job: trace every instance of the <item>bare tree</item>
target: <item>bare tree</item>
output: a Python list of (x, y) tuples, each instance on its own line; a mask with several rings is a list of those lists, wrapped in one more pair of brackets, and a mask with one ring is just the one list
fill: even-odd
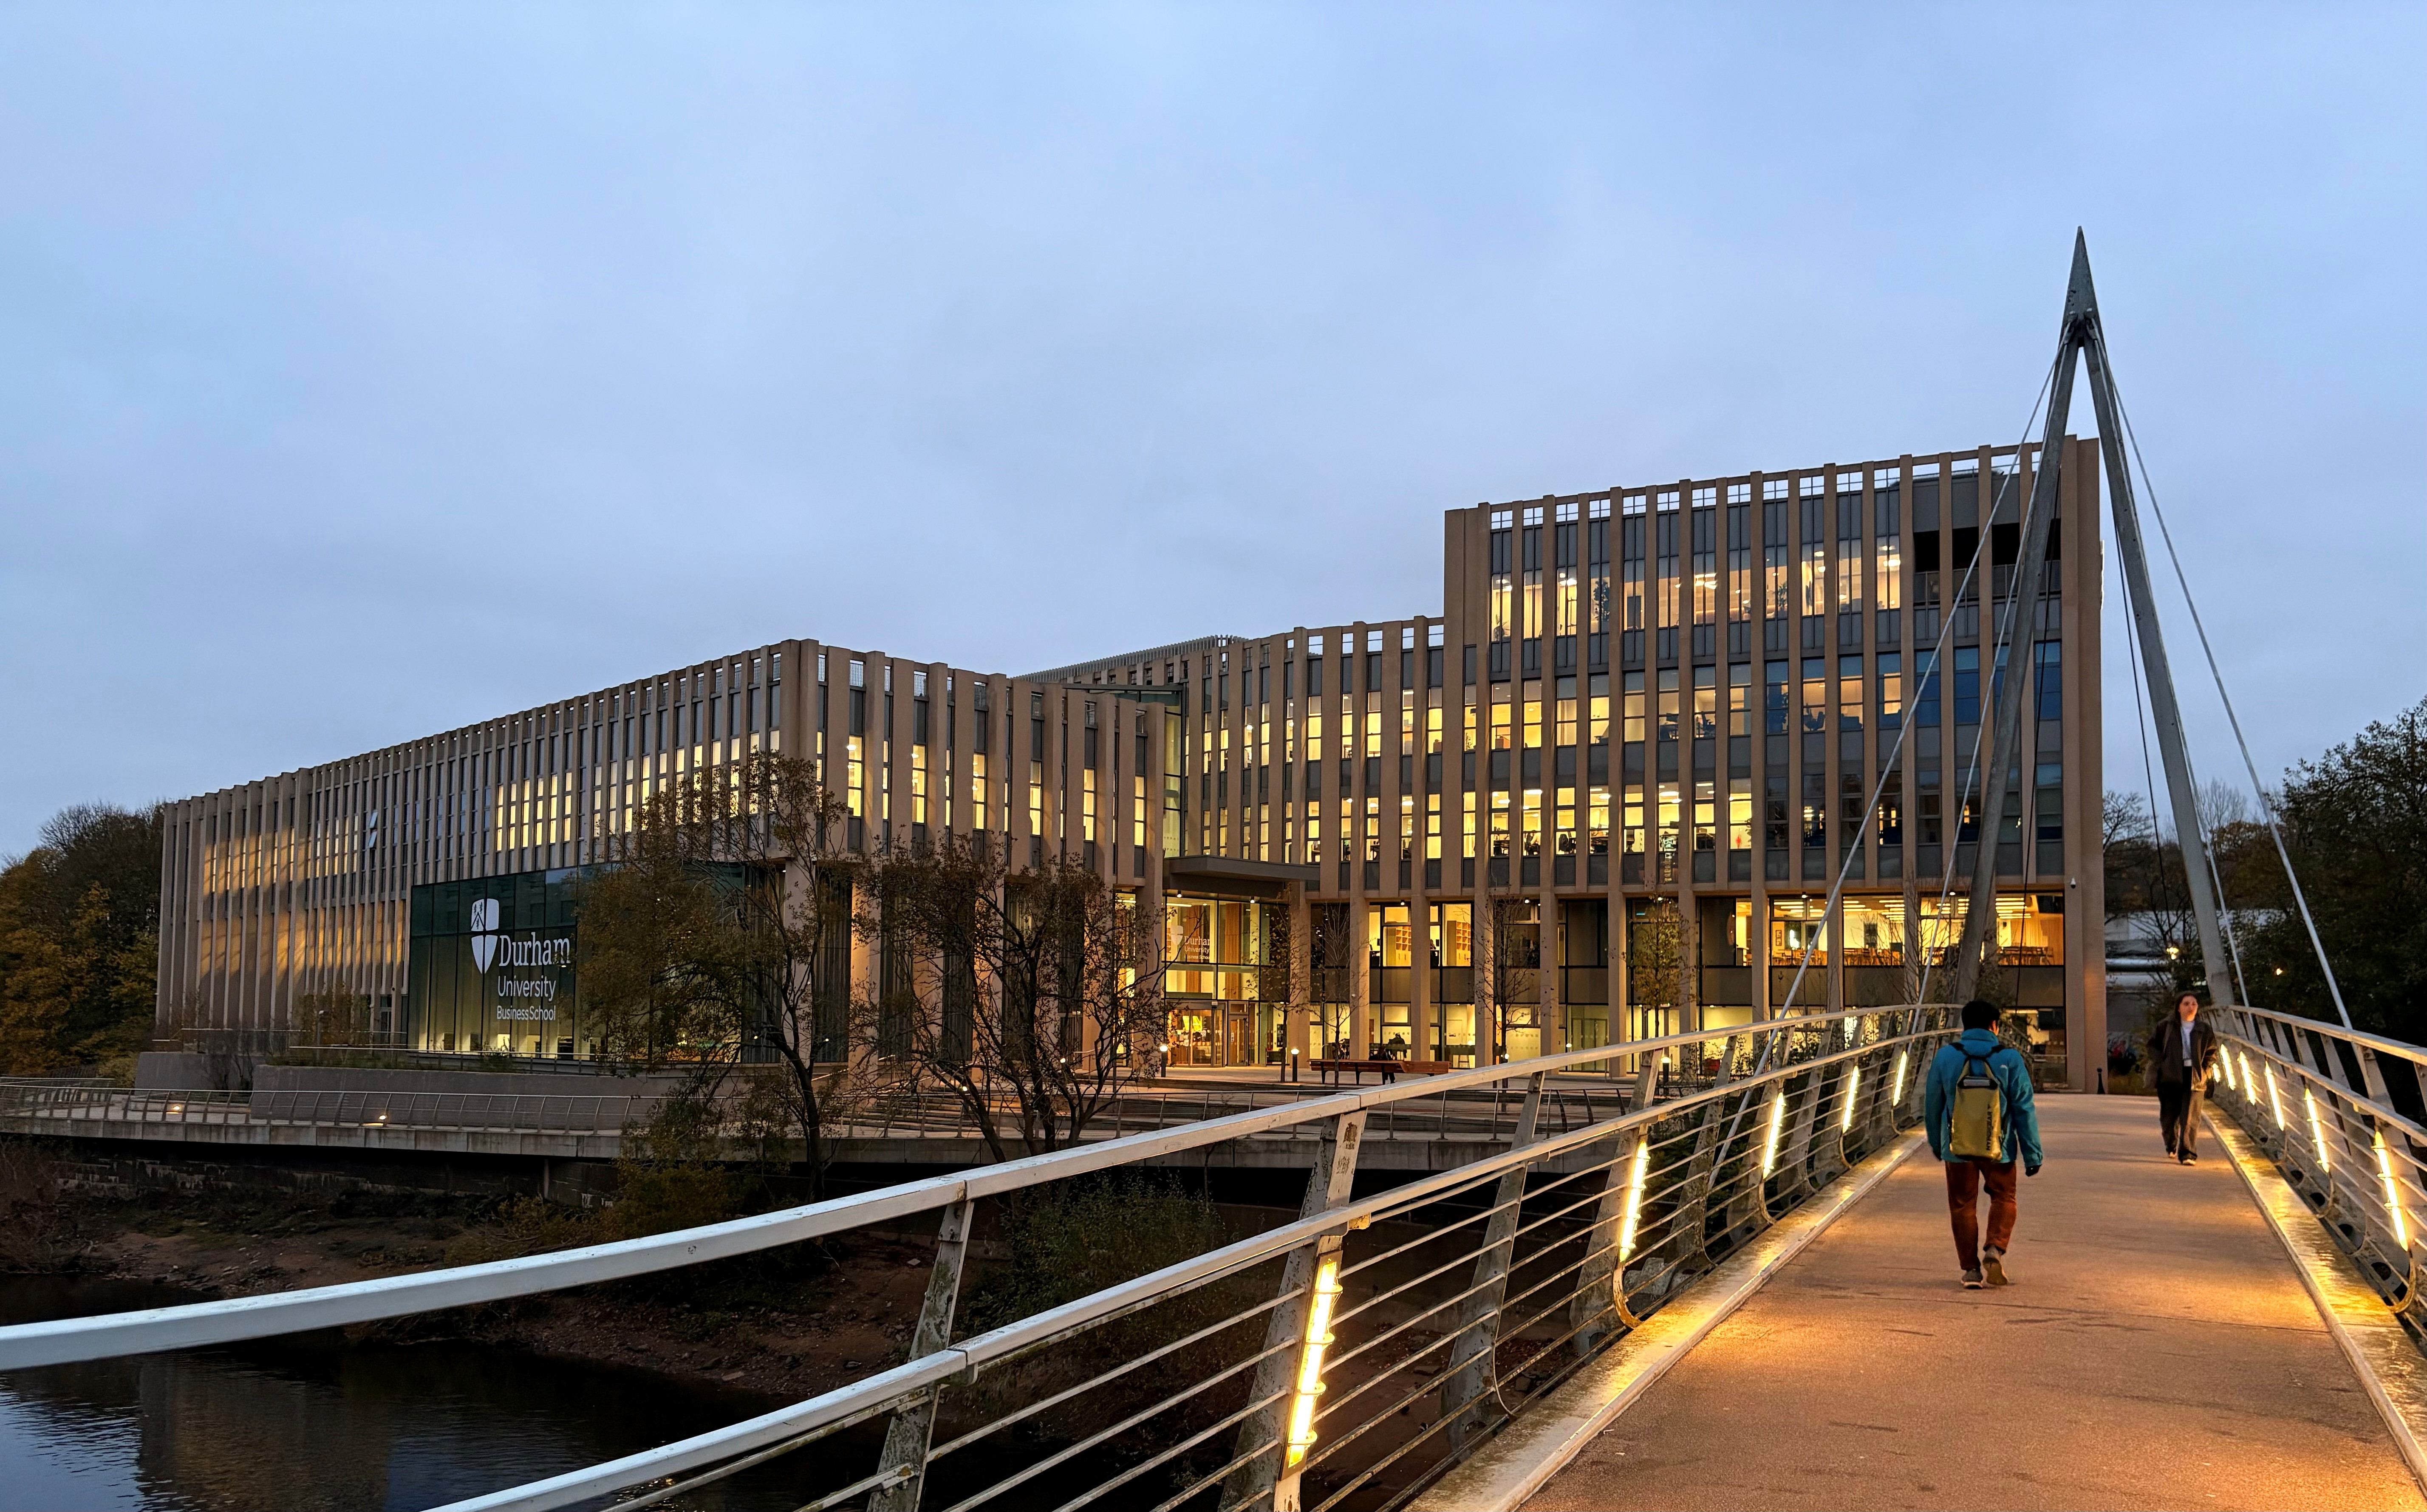
[(370, 997), (341, 982), (320, 991), (297, 995), (291, 1006), (290, 1043), (314, 1046), (361, 1046), (372, 1043)]
[(889, 849), (876, 859), (857, 926), (891, 965), (876, 998), (859, 1010), (881, 1058), (954, 1095), (997, 1159), (1008, 1158), (1013, 1138), (1030, 1154), (1077, 1142), (1127, 1089), (1154, 1072), (1154, 1050), (1166, 1029), (1161, 915), (1132, 893), (1114, 889), (1091, 868), (1060, 858), (1015, 874), (985, 837), (949, 836), (925, 845)]
[(2203, 834), (2212, 837), (2232, 826), (2247, 825), (2252, 822), (2252, 809), (2248, 797), (2242, 790), (2221, 779), (2212, 778), (2199, 785), (2195, 796), (2195, 805)]
[(2110, 851), (2126, 842), (2146, 842), (2149, 837), (2149, 814), (2140, 796), (2108, 789), (2102, 796), (2102, 851)]
[(1526, 1010), (1540, 1015), (1540, 924), (1537, 899), (1487, 886), (1484, 928), (1474, 942), (1479, 1044), (1489, 1044), (1494, 1064), (1508, 1061), (1507, 1034), (1516, 1015)]
[(1663, 896), (1653, 902), (1643, 916), (1629, 919), (1626, 935), (1628, 996), (1631, 1006), (1666, 1012), (1679, 1007), (1685, 1000), (1685, 973), (1690, 968), (1682, 922), (1673, 898)]

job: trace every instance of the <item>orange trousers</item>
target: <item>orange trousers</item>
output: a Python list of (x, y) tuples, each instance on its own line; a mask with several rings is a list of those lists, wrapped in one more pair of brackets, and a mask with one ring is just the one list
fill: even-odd
[(1968, 1271), (1979, 1265), (1981, 1242), (1978, 1214), (1978, 1195), (1982, 1183), (1987, 1186), (1990, 1201), (1986, 1244), (2003, 1253), (2009, 1246), (2017, 1215), (2017, 1164), (1975, 1157), (1945, 1162), (1948, 1206), (1956, 1248), (1962, 1268)]

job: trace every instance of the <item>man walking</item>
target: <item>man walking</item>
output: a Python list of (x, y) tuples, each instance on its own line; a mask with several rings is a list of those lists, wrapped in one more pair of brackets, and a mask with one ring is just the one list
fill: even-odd
[[(1925, 1089), (1926, 1124), (1932, 1153), (1944, 1162), (1950, 1220), (1965, 1289), (2010, 1284), (2002, 1263), (2017, 1217), (2017, 1160), (2023, 1175), (2036, 1176), (2044, 1163), (2028, 1068), (2019, 1051), (2002, 1042), (1995, 1032), (1998, 1010), (1986, 1000), (1975, 1000), (1962, 1008), (1963, 1033), (1957, 1041), (1942, 1048), (1930, 1067)], [(1979, 1228), (1977, 1199), (1983, 1184), (1989, 1190), (1990, 1207), (1985, 1245)]]
[(2211, 1074), (2218, 1050), (2214, 1032), (2199, 1016), (2200, 1002), (2195, 994), (2186, 991), (2177, 998), (2175, 1014), (2162, 1022), (2150, 1037), (2147, 1055), (2150, 1076), (2158, 1097), (2161, 1129), (2167, 1153), (2185, 1164), (2197, 1164), (2195, 1146), (2202, 1096)]

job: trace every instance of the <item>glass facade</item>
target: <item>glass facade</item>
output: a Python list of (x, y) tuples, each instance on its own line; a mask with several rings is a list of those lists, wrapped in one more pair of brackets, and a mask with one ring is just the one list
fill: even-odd
[(412, 890), (405, 1025), (409, 1046), (425, 1050), (590, 1059), (597, 1047), (581, 1023), (575, 960), (581, 870), (569, 868), (415, 886)]
[[(805, 756), (842, 799), (846, 846), (866, 849), (969, 830), (1000, 841), (1014, 869), (1066, 855), (1149, 898), (1170, 875), (1172, 1061), (1248, 1065), (1334, 1048), (1457, 1063), (1626, 1036), (1648, 1020), (1626, 962), (1636, 904), (1665, 900), (1686, 918), (1699, 960), (1661, 1021), (1712, 1024), (1782, 1006), (1767, 970), (1784, 932), (1819, 946), (1798, 1001), (1860, 1001), (1903, 969), (1906, 937), (1940, 927), (1919, 902), (1968, 883), (1979, 843), (1979, 746), (2002, 682), (2028, 679), (2007, 822), (1994, 845), (2003, 941), (2017, 972), (2056, 972), (2066, 1007), (2095, 964), (2064, 959), (2065, 890), (2082, 876), (2097, 803), (2095, 443), (2072, 443), (2046, 573), (2016, 581), (2019, 518), (2034, 458), (1992, 447), (1450, 511), (1441, 612), (1192, 641), (1009, 679), (795, 642), (675, 672), (309, 772), (197, 801), (174, 823), (163, 915), (163, 1001), (197, 982), (229, 1019), (246, 1014), (273, 947), (304, 964), (267, 999), (335, 982), (399, 1000), (414, 1045), (463, 1051), (590, 1055), (569, 958), (483, 968), (471, 940), (577, 929), (547, 898), (576, 869), (611, 860), (642, 805), (667, 781), (777, 749)], [(1534, 908), (1541, 988), (1498, 1007), (1477, 981), (1496, 960), (1490, 919), (1520, 899)], [(1217, 869), (1165, 873), (1162, 862), (1189, 854), (1288, 871), (1227, 897)], [(1797, 910), (1844, 879), (1841, 948)], [(1290, 983), (1293, 921), (1306, 980), (1300, 1000)], [(299, 929), (262, 915), (294, 897)]]
[(1271, 1064), (1284, 1058), (1288, 974), (1285, 909), (1267, 901), (1174, 894), (1165, 898), (1165, 967), (1163, 987), (1170, 1007), (1166, 1059), (1174, 1066)]

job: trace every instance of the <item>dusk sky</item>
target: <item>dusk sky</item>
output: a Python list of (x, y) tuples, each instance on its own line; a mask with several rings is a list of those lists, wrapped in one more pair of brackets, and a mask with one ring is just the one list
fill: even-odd
[[(2015, 441), (2052, 352), (2075, 227), (2086, 227), (2125, 399), (2266, 776), (2419, 700), (2427, 644), (2422, 170), (2427, 160), (2427, 7), (448, 7), (8, 6), (0, 19), (0, 856), (24, 850), (60, 805), (177, 797), (319, 762), (791, 635), (1012, 673), (1197, 635), (1439, 611), (1442, 509), (1588, 489)], [(2161, 556), (2174, 653), (2203, 776), (2240, 777), (2212, 688)], [(2109, 592), (2108, 787), (2141, 783), (2117, 591)]]

